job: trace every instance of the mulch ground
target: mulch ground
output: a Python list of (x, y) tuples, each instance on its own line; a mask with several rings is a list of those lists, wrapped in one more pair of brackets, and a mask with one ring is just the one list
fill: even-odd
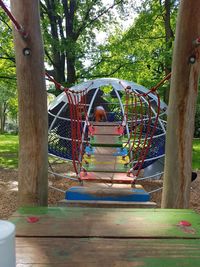
[[(18, 200), (17, 202), (18, 194), (18, 175), (17, 170), (6, 169), (0, 168), (0, 219), (7, 219), (11, 216), (13, 212), (15, 212), (18, 206)], [(199, 170), (197, 179), (191, 183), (190, 208), (200, 213), (200, 172)], [(77, 182), (71, 181), (64, 178), (56, 178), (52, 175), (49, 175), (49, 184), (51, 187), (55, 187), (61, 190), (65, 190), (72, 186), (77, 185)], [(52, 188), (49, 188), (48, 202), (50, 206), (55, 206), (59, 200), (64, 199), (64, 193), (56, 190)], [(147, 191), (151, 191), (161, 187), (162, 185), (162, 181), (154, 181), (150, 183), (146, 181), (145, 188)], [(161, 201), (161, 190), (152, 194), (152, 201), (156, 202), (159, 208)], [(73, 168), (69, 165), (66, 170), (66, 165), (57, 167), (57, 171), (60, 172), (64, 167), (65, 171), (70, 171)]]

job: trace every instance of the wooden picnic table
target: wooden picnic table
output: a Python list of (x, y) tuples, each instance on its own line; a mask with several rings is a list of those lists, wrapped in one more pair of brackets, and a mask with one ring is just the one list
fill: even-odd
[[(147, 267), (184, 266), (200, 266), (200, 215), (191, 210), (153, 209), (100, 208), (57, 207), (41, 208), (36, 207), (34, 208), (21, 208), (11, 217), (11, 221), (15, 223), (16, 227), (16, 245), (17, 267), (51, 267), (81, 266), (85, 267), (102, 266), (110, 266), (121, 267), (126, 266), (137, 267), (142, 266)], [(29, 217), (35, 217), (39, 220), (34, 223), (26, 222)], [(183, 221), (192, 224), (189, 226), (180, 225)]]

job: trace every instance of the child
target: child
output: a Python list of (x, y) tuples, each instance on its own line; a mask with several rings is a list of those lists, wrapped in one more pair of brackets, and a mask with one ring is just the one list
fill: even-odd
[(107, 116), (105, 111), (103, 107), (104, 106), (97, 106), (94, 111), (94, 117), (96, 122), (98, 122), (102, 121), (107, 120)]

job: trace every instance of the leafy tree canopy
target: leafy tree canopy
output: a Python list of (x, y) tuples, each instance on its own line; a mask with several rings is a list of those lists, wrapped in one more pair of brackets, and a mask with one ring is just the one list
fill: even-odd
[[(93, 65), (93, 76), (100, 76), (103, 74), (110, 76), (134, 81), (150, 88), (156, 84), (167, 74), (168, 69), (170, 72), (171, 65), (173, 44), (178, 2), (176, 1), (170, 1), (147, 0), (141, 1), (141, 5), (137, 7), (138, 15), (133, 24), (126, 32), (120, 32), (119, 28), (110, 36), (108, 44), (101, 46)], [(168, 24), (166, 23), (167, 19), (165, 18), (170, 15), (170, 19)], [(166, 6), (168, 2), (169, 5), (169, 11)], [(167, 33), (167, 29), (170, 34), (168, 37)]]
[(71, 85), (84, 77), (87, 70), (85, 66), (87, 61), (93, 57), (91, 56), (96, 54), (96, 48), (98, 51), (97, 40), (99, 31), (103, 31), (108, 32), (116, 25), (120, 18), (128, 16), (130, 9), (135, 2), (128, 0), (104, 1), (102, 0), (87, 0), (83, 1), (69, 0), (41, 0), (42, 27), (43, 29), (45, 44), (45, 51), (48, 64), (54, 68), (49, 72), (60, 82), (66, 82), (67, 85)]

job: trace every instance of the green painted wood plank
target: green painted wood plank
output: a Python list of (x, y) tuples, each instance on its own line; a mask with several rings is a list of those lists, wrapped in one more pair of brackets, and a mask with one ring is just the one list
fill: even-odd
[(90, 125), (96, 126), (109, 127), (120, 126), (121, 124), (121, 122), (96, 122), (90, 121), (90, 123), (89, 121)]
[(82, 165), (84, 169), (88, 172), (103, 172), (118, 173), (125, 172), (125, 173), (129, 170), (129, 166), (127, 165), (122, 164), (118, 164), (112, 165), (113, 164), (102, 165), (90, 163), (89, 165), (85, 164)]
[[(17, 236), (71, 236), (75, 237), (79, 236), (84, 237), (118, 237), (122, 238), (127, 237), (138, 237), (175, 238), (200, 238), (200, 215), (190, 210), (170, 210), (148, 209), (119, 209), (105, 208), (101, 209), (95, 208), (70, 208), (53, 207), (49, 208), (27, 208), (19, 209), (18, 213), (12, 216), (11, 220), (16, 224), (16, 230)], [(39, 222), (32, 224), (26, 222), (27, 216), (39, 216)], [(193, 225), (190, 227), (182, 227), (178, 226), (178, 223), (184, 220), (188, 221)]]
[[(12, 215), (15, 216), (24, 216), (28, 214), (41, 214), (45, 215), (47, 214), (60, 215), (61, 217), (65, 216), (69, 212), (76, 212), (74, 213), (80, 212), (83, 210), (81, 209), (76, 209), (70, 208), (72, 209), (66, 208), (68, 209), (63, 208), (53, 207), (21, 207)], [(194, 211), (190, 209), (152, 209), (148, 210), (140, 209), (134, 209), (130, 212), (134, 213), (147, 213), (145, 212), (156, 213), (180, 213), (190, 215), (197, 215), (200, 219), (200, 214), (199, 214)], [(119, 209), (118, 212), (129, 212), (131, 211), (128, 209)], [(107, 211), (106, 209), (102, 211), (103, 210), (96, 209), (96, 212), (103, 212)], [(91, 209), (87, 209), (88, 213)], [(116, 210), (112, 210), (110, 211), (114, 211)]]
[(89, 143), (93, 146), (112, 147), (122, 147), (123, 144), (122, 139), (121, 137), (117, 136), (102, 135), (96, 136), (94, 136), (90, 138), (90, 142)]
[(87, 207), (98, 208), (96, 207), (105, 208), (156, 208), (156, 203), (152, 202), (147, 202), (149, 201), (143, 202), (134, 202), (116, 201), (94, 201), (76, 200), (67, 200), (65, 199), (58, 202), (58, 206), (65, 207)]
[(137, 267), (141, 266), (146, 267), (168, 267), (175, 266), (184, 267), (182, 266), (190, 267), (199, 266), (200, 260), (200, 240), (187, 240), (183, 239), (179, 240), (153, 239), (125, 239), (89, 238), (82, 239), (78, 238), (17, 238), (16, 241), (17, 266), (30, 266), (45, 267), (50, 266), (55, 267), (62, 267), (66, 266), (71, 267), (83, 266), (92, 267), (97, 266), (101, 267), (103, 266), (108, 267), (112, 266), (119, 267)]

